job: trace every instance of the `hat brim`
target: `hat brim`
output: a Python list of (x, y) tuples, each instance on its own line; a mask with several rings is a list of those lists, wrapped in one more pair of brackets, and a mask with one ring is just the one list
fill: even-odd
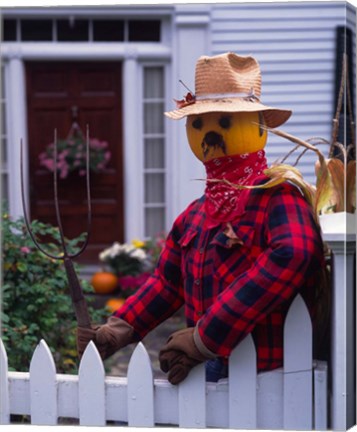
[(280, 126), (288, 120), (292, 113), (290, 110), (284, 110), (263, 105), (259, 102), (255, 101), (254, 102), (236, 98), (232, 98), (230, 99), (219, 99), (215, 100), (211, 99), (197, 101), (193, 103), (178, 109), (164, 113), (167, 117), (175, 120), (179, 120), (190, 115), (196, 115), (214, 112), (262, 112), (267, 126), (273, 128)]

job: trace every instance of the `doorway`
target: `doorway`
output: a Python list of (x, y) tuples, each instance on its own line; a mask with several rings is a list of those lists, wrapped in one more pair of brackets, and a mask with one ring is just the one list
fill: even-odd
[[(79, 258), (82, 263), (98, 263), (98, 253), (114, 241), (122, 242), (124, 237), (123, 186), (122, 102), (122, 73), (121, 62), (36, 62), (26, 62), (29, 162), (30, 200), (31, 218), (56, 225), (53, 191), (53, 174), (40, 164), (39, 155), (53, 140), (55, 127), (59, 139), (65, 139), (75, 119), (83, 131), (88, 123), (91, 137), (107, 142), (111, 158), (106, 168), (100, 172), (91, 174), (92, 218), (90, 241), (85, 253)], [(86, 230), (87, 218), (87, 205), (85, 183), (85, 178), (72, 172), (66, 179), (59, 179), (58, 189), (63, 228), (66, 237), (73, 238)]]

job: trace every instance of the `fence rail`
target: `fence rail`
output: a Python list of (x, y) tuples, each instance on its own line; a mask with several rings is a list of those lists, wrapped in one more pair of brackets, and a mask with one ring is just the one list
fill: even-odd
[(107, 421), (122, 422), (131, 426), (177, 425), (188, 428), (203, 428), (208, 427), (250, 429), (315, 429), (322, 430), (327, 428), (327, 365), (322, 362), (312, 362), (312, 326), (306, 306), (301, 297), (297, 296), (290, 308), (284, 327), (284, 368), (269, 372), (256, 374), (256, 353), (253, 340), (250, 335), (236, 347), (229, 359), (229, 377), (216, 383), (206, 383), (204, 365), (196, 366), (179, 386), (174, 386), (165, 380), (154, 379), (149, 357), (143, 343), (138, 344), (129, 362), (127, 378), (105, 376), (103, 364), (95, 345), (91, 342), (84, 353), (79, 368), (78, 376), (57, 374), (52, 355), (45, 341), (41, 340), (34, 352), (28, 373), (8, 371), (7, 356), (3, 343), (0, 343), (0, 371), (1, 399), (0, 416), (2, 425), (10, 423), (10, 414), (30, 415), (32, 424), (43, 425), (56, 425), (60, 417), (79, 419), (80, 425), (104, 426)]

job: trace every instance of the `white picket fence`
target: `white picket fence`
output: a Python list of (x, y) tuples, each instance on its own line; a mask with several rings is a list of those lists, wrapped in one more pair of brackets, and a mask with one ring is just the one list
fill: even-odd
[(256, 374), (256, 353), (253, 341), (250, 335), (235, 349), (229, 360), (229, 378), (216, 383), (206, 383), (204, 366), (200, 365), (192, 370), (187, 379), (177, 386), (170, 385), (169, 381), (154, 379), (149, 357), (143, 344), (139, 343), (132, 355), (126, 378), (105, 376), (104, 366), (93, 342), (88, 345), (80, 364), (78, 376), (57, 374), (53, 358), (45, 340), (39, 343), (33, 355), (28, 373), (8, 371), (6, 352), (2, 342), (0, 363), (1, 405), (0, 412), (1, 424), (9, 424), (11, 414), (30, 415), (32, 424), (43, 425), (57, 425), (59, 417), (79, 419), (79, 425), (105, 426), (107, 421), (123, 422), (131, 426), (151, 427), (155, 425), (176, 425), (187, 428), (202, 428), (207, 427), (249, 429), (262, 429), (325, 430), (327, 426), (327, 365), (322, 362), (312, 362), (312, 325), (304, 302), (299, 295), (290, 308), (284, 327), (284, 369)]

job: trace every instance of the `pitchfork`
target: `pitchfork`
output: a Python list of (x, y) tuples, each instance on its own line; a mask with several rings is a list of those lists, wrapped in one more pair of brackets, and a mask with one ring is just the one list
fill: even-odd
[(87, 125), (86, 134), (86, 181), (88, 214), (87, 223), (87, 231), (85, 240), (82, 246), (78, 252), (71, 255), (68, 251), (65, 240), (60, 213), (58, 198), (57, 175), (57, 130), (54, 131), (54, 199), (56, 213), (56, 217), (60, 236), (60, 244), (62, 248), (62, 253), (58, 256), (52, 254), (43, 249), (36, 239), (34, 234), (31, 229), (27, 214), (24, 192), (23, 179), (23, 144), (21, 140), (21, 186), (22, 202), (26, 227), (36, 247), (43, 253), (50, 258), (56, 260), (63, 260), (69, 285), (70, 293), (75, 312), (78, 327), (91, 328), (91, 324), (87, 306), (80, 283), (74, 268), (72, 260), (82, 254), (88, 244), (91, 221), (91, 205), (90, 186), (89, 163), (89, 129)]

